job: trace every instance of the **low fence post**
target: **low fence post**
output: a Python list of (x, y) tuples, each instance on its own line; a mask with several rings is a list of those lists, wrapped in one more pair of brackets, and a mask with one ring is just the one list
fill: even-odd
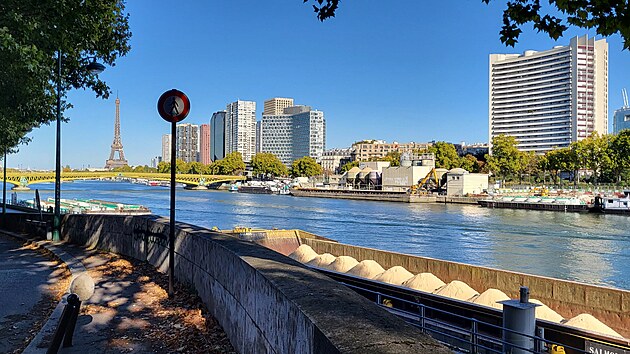
[(522, 286), (520, 289), (520, 300), (512, 300), (500, 301), (499, 303), (503, 304), (503, 352), (515, 354), (535, 353), (535, 345), (534, 340), (536, 324), (535, 309), (539, 305), (529, 302), (529, 291), (528, 287)]

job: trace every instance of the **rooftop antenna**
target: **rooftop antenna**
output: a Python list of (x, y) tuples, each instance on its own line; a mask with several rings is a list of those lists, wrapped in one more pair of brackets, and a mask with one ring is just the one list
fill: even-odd
[(629, 107), (628, 96), (627, 92), (625, 88), (622, 89), (623, 104), (623, 108), (627, 108)]

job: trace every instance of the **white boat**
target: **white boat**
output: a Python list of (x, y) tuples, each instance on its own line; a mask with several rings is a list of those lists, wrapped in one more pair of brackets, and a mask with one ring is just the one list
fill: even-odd
[(605, 213), (614, 213), (623, 214), (630, 213), (630, 191), (624, 191), (624, 197), (601, 197), (599, 196), (595, 198), (595, 210)]

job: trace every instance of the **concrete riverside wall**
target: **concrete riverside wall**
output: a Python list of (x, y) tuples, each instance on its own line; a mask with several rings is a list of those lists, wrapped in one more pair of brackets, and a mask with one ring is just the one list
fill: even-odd
[[(242, 353), (371, 353), (451, 352), (429, 337), (345, 287), (289, 258), (259, 245), (188, 224), (177, 223), (175, 248), (176, 256), (175, 277), (195, 288), (209, 310), (222, 326), (236, 350)], [(168, 219), (153, 216), (75, 215), (68, 215), (63, 219), (62, 238), (71, 242), (133, 257), (150, 263), (161, 271), (168, 269)]]
[(447, 261), (423, 257), (414, 256), (338, 243), (312, 239), (302, 239), (302, 243), (310, 245), (318, 254), (327, 253), (337, 256), (345, 255), (353, 257), (359, 261), (369, 259), (375, 260), (385, 269), (395, 266), (402, 266), (412, 273), (430, 272), (447, 283), (454, 280), (463, 281), (480, 293), (490, 288), (500, 289), (512, 298), (518, 298), (519, 286), (529, 286), (531, 297), (541, 301), (567, 319), (571, 318), (582, 313), (589, 313), (625, 337), (630, 338), (630, 291), (597, 286), (562, 280)]

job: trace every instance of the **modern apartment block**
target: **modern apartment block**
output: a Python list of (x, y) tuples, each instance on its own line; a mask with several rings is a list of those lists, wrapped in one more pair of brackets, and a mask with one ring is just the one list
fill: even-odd
[(540, 52), (529, 50), (521, 54), (491, 54), (489, 62), (489, 142), (493, 137), (503, 134), (513, 136), (517, 139), (519, 150), (541, 153), (560, 147), (566, 147), (572, 142), (586, 138), (596, 131), (602, 134), (608, 133), (608, 45), (604, 39), (598, 40), (584, 36), (572, 38), (568, 46), (557, 46), (552, 49)]
[(162, 161), (164, 161), (170, 163), (171, 159), (171, 134), (165, 134), (163, 135), (162, 136)]
[(324, 112), (315, 110), (308, 106), (299, 105), (284, 108), (281, 114), (267, 115), (263, 115), (261, 127), (261, 151), (272, 153), (278, 157), (284, 164), (289, 165), (295, 160), (305, 156), (309, 156), (315, 159), (319, 162), (323, 153), (325, 148), (326, 132)]
[(210, 152), (210, 124), (201, 124), (200, 127), (200, 138), (199, 161), (206, 165), (210, 164), (212, 162)]
[(244, 161), (249, 162), (256, 151), (256, 102), (238, 100), (227, 105), (225, 119), (225, 153), (228, 154), (232, 152), (240, 152)]
[(177, 145), (176, 143), (177, 158), (182, 160), (185, 162), (192, 162), (199, 161), (199, 126), (197, 125), (184, 123), (184, 124), (177, 124)]
[(619, 109), (614, 112), (613, 125), (613, 130), (614, 134), (618, 134), (622, 130), (626, 129), (630, 129), (630, 105), (628, 99), (627, 91), (625, 89), (622, 91), (623, 101), (623, 106)]
[(210, 121), (210, 131), (211, 135), (210, 142), (210, 150), (211, 160), (214, 161), (222, 159), (225, 157), (225, 120), (226, 112), (224, 111), (214, 112)]
[(282, 115), (284, 108), (286, 108), (294, 106), (294, 100), (291, 98), (274, 98), (264, 101), (264, 106), (263, 115)]
[(407, 143), (399, 143), (395, 141), (391, 143), (388, 143), (382, 140), (368, 140), (359, 142), (352, 145), (353, 160), (366, 161), (385, 157), (389, 152), (410, 153), (420, 150), (424, 150), (433, 145), (430, 143), (417, 143), (413, 142)]

